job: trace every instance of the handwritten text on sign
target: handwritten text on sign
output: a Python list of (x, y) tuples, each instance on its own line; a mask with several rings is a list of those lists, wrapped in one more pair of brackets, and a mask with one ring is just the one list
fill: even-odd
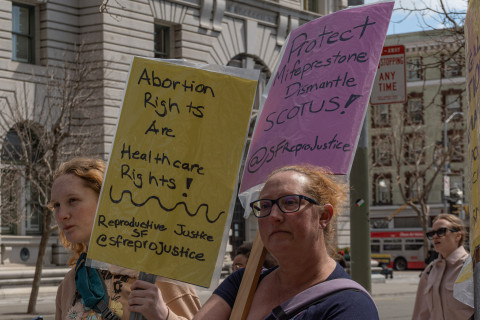
[(472, 254), (475, 253), (475, 249), (480, 245), (480, 196), (479, 179), (480, 163), (478, 145), (480, 138), (480, 84), (480, 5), (477, 0), (470, 2), (465, 23), (466, 57), (466, 67), (467, 71), (466, 80), (467, 89), (466, 93), (468, 105), (468, 116), (467, 121), (468, 131), (467, 135), (468, 143), (468, 150), (470, 166), (469, 174), (467, 180), (471, 190), (469, 202), (471, 239)]
[(270, 80), (272, 84), (253, 137), (240, 190), (244, 191), (263, 182), (268, 173), (279, 166), (296, 163), (311, 163), (328, 167), (336, 174), (346, 174), (349, 169), (374, 78), (393, 7), (393, 1), (340, 11), (310, 22), (296, 29), (291, 33), (276, 74)]
[(89, 249), (89, 258), (206, 287), (210, 285), (218, 255), (234, 190), (257, 81), (148, 59), (134, 57), (102, 193)]

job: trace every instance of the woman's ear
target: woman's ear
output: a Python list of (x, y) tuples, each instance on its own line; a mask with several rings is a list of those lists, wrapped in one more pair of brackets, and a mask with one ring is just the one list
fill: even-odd
[(457, 242), (459, 244), (461, 240), (463, 235), (459, 232), (456, 232), (455, 235), (455, 239)]
[(322, 229), (326, 227), (330, 221), (333, 215), (333, 206), (330, 204), (325, 204), (321, 213), (320, 214), (320, 225)]

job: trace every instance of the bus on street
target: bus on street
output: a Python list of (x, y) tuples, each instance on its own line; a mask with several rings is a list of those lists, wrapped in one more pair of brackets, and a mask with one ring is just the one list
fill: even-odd
[(371, 258), (396, 270), (401, 271), (409, 269), (424, 269), (425, 265), (423, 233), (420, 229), (372, 229), (371, 234)]

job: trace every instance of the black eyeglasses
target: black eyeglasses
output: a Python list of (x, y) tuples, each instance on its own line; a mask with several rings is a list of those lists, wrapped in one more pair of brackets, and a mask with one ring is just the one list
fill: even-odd
[(268, 216), (271, 212), (274, 204), (276, 204), (283, 213), (293, 213), (298, 211), (306, 205), (305, 201), (302, 207), (302, 200), (306, 200), (308, 202), (319, 206), (319, 202), (309, 197), (301, 195), (287, 195), (279, 198), (275, 200), (269, 199), (261, 199), (254, 201), (249, 204), (252, 209), (254, 214), (258, 218), (262, 218)]
[(447, 231), (448, 230), (452, 232), (457, 232), (460, 230), (457, 230), (449, 228), (439, 228), (439, 229), (435, 231), (433, 230), (426, 233), (427, 238), (431, 240), (432, 240), (435, 234), (437, 234), (438, 237), (444, 237)]

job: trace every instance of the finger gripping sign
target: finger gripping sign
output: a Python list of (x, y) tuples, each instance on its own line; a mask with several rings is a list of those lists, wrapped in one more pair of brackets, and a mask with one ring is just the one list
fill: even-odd
[(88, 258), (205, 287), (210, 285), (227, 227), (241, 159), (257, 82), (258, 74), (249, 78), (199, 69), (157, 60), (135, 57), (132, 62), (119, 121), (98, 206), (97, 213), (88, 251)]
[(314, 20), (292, 31), (283, 50), (283, 55), (269, 83), (270, 88), (255, 130), (248, 156), (242, 181), (241, 192), (254, 188), (264, 181), (267, 175), (275, 169), (284, 165), (300, 163), (309, 163), (329, 168), (335, 174), (348, 174), (350, 169), (382, 49), (394, 2), (382, 2), (377, 4), (343, 10)]

